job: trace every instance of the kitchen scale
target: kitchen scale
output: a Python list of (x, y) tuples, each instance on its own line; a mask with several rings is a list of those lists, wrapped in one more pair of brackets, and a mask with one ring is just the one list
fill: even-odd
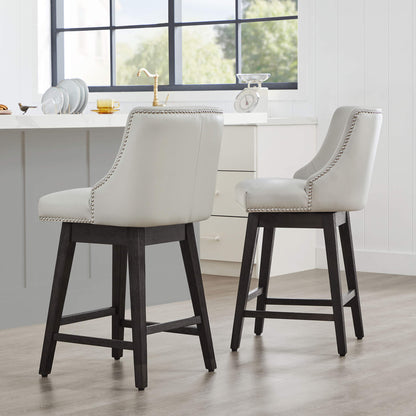
[(268, 113), (268, 88), (262, 86), (262, 82), (264, 82), (272, 75), (268, 73), (257, 73), (255, 74), (236, 74), (240, 83), (246, 83), (249, 85), (241, 91), (235, 98), (234, 107), (237, 112), (259, 112)]

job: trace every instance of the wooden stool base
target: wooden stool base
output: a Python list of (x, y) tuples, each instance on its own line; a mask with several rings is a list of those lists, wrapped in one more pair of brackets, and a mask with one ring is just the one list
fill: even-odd
[[(255, 334), (259, 335), (263, 332), (264, 318), (279, 319), (291, 319), (333, 321), (335, 326), (338, 354), (344, 356), (347, 350), (343, 307), (351, 307), (356, 338), (361, 339), (364, 335), (351, 232), (349, 212), (337, 212), (335, 213), (250, 213), (248, 218), (239, 285), (232, 332), (231, 349), (236, 352), (240, 345), (244, 318), (255, 318)], [(268, 292), (275, 228), (322, 228), (324, 232), (331, 297), (331, 299), (303, 299), (269, 298)], [(332, 307), (332, 313), (309, 313), (266, 311), (266, 305), (283, 305), (326, 306)], [(260, 227), (264, 228), (258, 288), (249, 291), (258, 232)], [(337, 227), (339, 231), (344, 260), (348, 290), (346, 295), (342, 295), (339, 272), (337, 245)], [(246, 309), (247, 303), (256, 298), (257, 302), (255, 311)]]
[[(121, 358), (125, 349), (132, 350), (134, 358), (135, 383), (138, 390), (143, 390), (147, 385), (147, 335), (162, 332), (169, 332), (199, 336), (206, 369), (214, 372), (216, 365), (196, 244), (193, 223), (158, 227), (139, 228), (70, 223), (63, 223), (58, 250), (42, 353), (39, 374), (45, 377), (51, 372), (57, 341), (99, 346), (111, 348), (113, 358), (117, 360)], [(146, 322), (145, 273), (145, 246), (163, 243), (179, 240), (194, 312), (192, 317), (164, 323)], [(112, 287), (112, 303), (111, 307), (66, 316), (62, 316), (76, 242), (88, 243), (111, 244), (113, 248)], [(112, 338), (108, 339), (61, 333), (60, 327), (67, 324), (105, 317), (112, 316)], [(130, 298), (132, 320), (125, 320), (126, 271), (128, 262), (129, 268)], [(124, 341), (124, 328), (132, 328), (132, 341)]]

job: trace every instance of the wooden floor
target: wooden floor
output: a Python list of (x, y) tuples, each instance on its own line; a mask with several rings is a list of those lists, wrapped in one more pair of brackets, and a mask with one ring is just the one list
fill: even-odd
[[(205, 371), (197, 337), (174, 334), (158, 334), (149, 336), (149, 386), (143, 393), (134, 389), (132, 354), (128, 351), (120, 361), (111, 360), (111, 351), (104, 348), (58, 343), (52, 375), (44, 379), (37, 375), (43, 332), (43, 325), (0, 331), (0, 415), (81, 415), (96, 416), (139, 415), (143, 416), (232, 415), (324, 416), (329, 415), (414, 416), (416, 412), (416, 277), (361, 273), (359, 277), (365, 330), (365, 338), (359, 342), (354, 338), (350, 313), (346, 311), (348, 354), (343, 359), (337, 355), (333, 323), (304, 321), (266, 321), (263, 337), (253, 335), (253, 320), (246, 318), (241, 348), (235, 354), (229, 348), (237, 279), (205, 276), (205, 284), (218, 367), (214, 374)], [(316, 270), (274, 278), (271, 283), (271, 296), (325, 297), (329, 292), (325, 271)], [(169, 320), (192, 315), (188, 301), (148, 308), (148, 320)], [(110, 321), (106, 319), (69, 326), (65, 330), (95, 336), (109, 336)]]

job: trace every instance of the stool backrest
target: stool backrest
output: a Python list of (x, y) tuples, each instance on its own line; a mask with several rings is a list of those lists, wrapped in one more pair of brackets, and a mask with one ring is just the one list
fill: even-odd
[(187, 223), (206, 219), (211, 216), (223, 126), (223, 118), (222, 111), (214, 108), (143, 108), (137, 107), (130, 112), (121, 145), (113, 166), (105, 177), (94, 185), (91, 196), (91, 202), (95, 223), (110, 223), (114, 225), (144, 227)]
[(307, 180), (306, 188), (312, 210), (320, 211), (320, 206), (332, 206), (333, 210), (346, 211), (363, 209), (367, 200), (380, 132), (382, 120), (382, 110), (356, 107), (340, 107), (335, 112), (332, 118), (327, 135), (320, 149), (312, 161), (296, 172), (294, 178)]

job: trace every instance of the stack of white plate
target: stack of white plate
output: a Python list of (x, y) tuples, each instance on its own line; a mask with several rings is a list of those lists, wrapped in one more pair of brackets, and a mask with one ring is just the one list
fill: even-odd
[(88, 102), (88, 94), (89, 92), (87, 84), (81, 79), (66, 79), (61, 81), (56, 87), (52, 87), (47, 90), (42, 97), (41, 104), (42, 110), (44, 114), (81, 114), (84, 110)]

